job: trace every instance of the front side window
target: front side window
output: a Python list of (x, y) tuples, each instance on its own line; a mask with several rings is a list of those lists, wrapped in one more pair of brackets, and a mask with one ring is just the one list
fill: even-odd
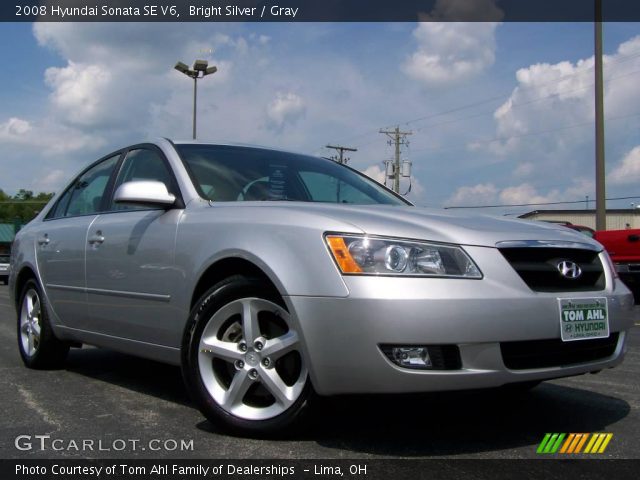
[(201, 196), (211, 201), (258, 201), (262, 200), (279, 201), (295, 201), (358, 204), (408, 205), (409, 203), (364, 175), (330, 160), (313, 157), (263, 149), (241, 147), (186, 144), (175, 146), (190, 171), (193, 181)]
[(70, 197), (64, 216), (71, 216), (92, 214), (101, 211), (102, 199), (109, 179), (119, 159), (119, 154), (104, 160), (91, 168), (78, 178), (61, 199), (60, 206), (68, 192)]
[[(168, 166), (159, 154), (153, 150), (147, 149), (137, 149), (129, 151), (121, 168), (116, 181), (114, 191), (121, 185), (126, 182), (137, 181), (147, 181), (151, 180), (163, 182), (170, 193), (177, 194), (174, 184), (173, 176)], [(143, 207), (112, 202), (111, 210), (120, 210), (139, 209)]]

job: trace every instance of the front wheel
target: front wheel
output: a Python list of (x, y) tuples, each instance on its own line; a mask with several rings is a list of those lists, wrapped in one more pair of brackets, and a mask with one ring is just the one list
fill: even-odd
[(41, 369), (59, 368), (64, 362), (69, 350), (69, 344), (56, 338), (50, 323), (45, 303), (45, 299), (38, 284), (34, 279), (30, 279), (26, 283), (20, 296), (20, 306), (17, 321), (18, 345), (21, 357), (25, 365), (30, 368)]
[(269, 285), (259, 279), (233, 276), (217, 284), (204, 294), (192, 311), (183, 341), (182, 368), (187, 388), (205, 416), (214, 423), (220, 423), (233, 430), (244, 433), (257, 434), (275, 433), (281, 431), (296, 421), (307, 405), (311, 390), (307, 366), (303, 356), (300, 335), (280, 297)]

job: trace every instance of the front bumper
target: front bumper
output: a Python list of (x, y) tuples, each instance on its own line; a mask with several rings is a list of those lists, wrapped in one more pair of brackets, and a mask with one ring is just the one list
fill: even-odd
[[(483, 388), (500, 386), (509, 383), (548, 379), (581, 374), (615, 366), (622, 361), (625, 349), (626, 331), (633, 325), (633, 297), (623, 283), (607, 277), (607, 289), (596, 292), (550, 293), (532, 292), (494, 248), (464, 247), (480, 264), (486, 278), (477, 280), (375, 277), (344, 277), (350, 294), (347, 298), (290, 296), (285, 299), (299, 326), (314, 387), (319, 394), (326, 395), (355, 393), (402, 393)], [(604, 297), (608, 299), (610, 332), (619, 332), (618, 342), (612, 355), (594, 361), (523, 370), (510, 370), (505, 366), (499, 342), (553, 339), (560, 339), (560, 328), (558, 298)], [(412, 370), (395, 366), (379, 349), (383, 344), (414, 345), (458, 345), (463, 368), (455, 370)]]

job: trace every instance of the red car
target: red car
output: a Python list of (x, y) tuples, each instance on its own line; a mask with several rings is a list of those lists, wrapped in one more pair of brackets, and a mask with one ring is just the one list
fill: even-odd
[(599, 231), (595, 232), (594, 238), (604, 246), (611, 258), (621, 279), (634, 294), (637, 303), (640, 303), (640, 229), (627, 229), (623, 230), (617, 230)]

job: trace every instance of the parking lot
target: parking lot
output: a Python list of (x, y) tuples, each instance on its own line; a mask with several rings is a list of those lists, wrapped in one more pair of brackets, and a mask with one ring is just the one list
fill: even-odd
[[(382, 397), (364, 396), (327, 399), (317, 402), (304, 429), (280, 439), (247, 439), (227, 435), (205, 420), (189, 400), (183, 386), (179, 368), (95, 348), (73, 349), (65, 369), (56, 371), (30, 371), (23, 367), (16, 348), (15, 313), (9, 302), (7, 286), (0, 286), (0, 403), (3, 409), (0, 443), (3, 458), (159, 458), (304, 458), (308, 459), (437, 458), (535, 458), (537, 446), (546, 432), (613, 432), (613, 438), (602, 458), (640, 458), (637, 446), (640, 441), (640, 385), (640, 334), (637, 328), (632, 330), (625, 362), (618, 368), (591, 375), (546, 382), (525, 396), (510, 396), (494, 391)], [(82, 451), (72, 446), (85, 440), (94, 441), (92, 449)], [(36, 435), (49, 435), (44, 451), (34, 439)], [(25, 441), (16, 448), (16, 436), (31, 435), (31, 446)], [(640, 324), (640, 307), (636, 307), (636, 325)], [(53, 439), (59, 440), (52, 449)]]

